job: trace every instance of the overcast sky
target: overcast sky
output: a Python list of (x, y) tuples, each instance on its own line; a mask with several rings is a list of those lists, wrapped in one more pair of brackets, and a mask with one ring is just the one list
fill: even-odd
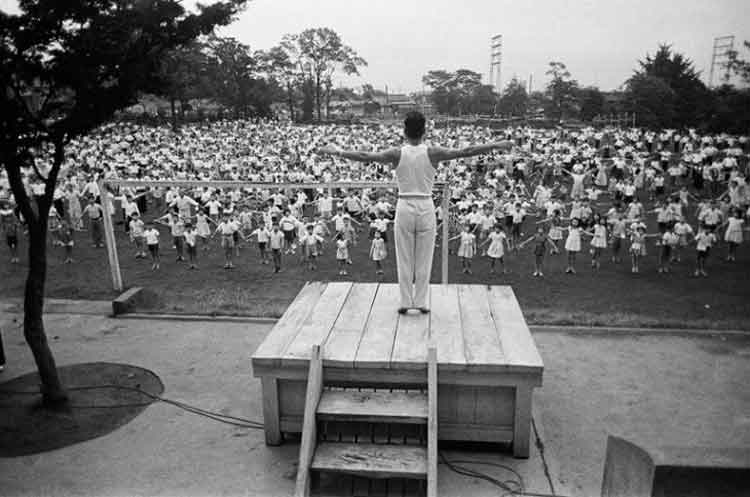
[[(221, 30), (220, 34), (234, 37), (256, 49), (265, 49), (277, 44), (285, 33), (296, 33), (311, 27), (331, 27), (369, 63), (356, 78), (339, 77), (336, 83), (355, 87), (368, 82), (381, 89), (387, 84), (390, 92), (407, 92), (421, 89), (421, 77), (429, 70), (466, 68), (482, 73), (485, 83), (489, 78), (490, 36), (503, 34), (502, 80), (504, 85), (514, 74), (526, 80), (532, 75), (535, 90), (544, 85), (548, 61), (555, 60), (564, 62), (574, 78), (584, 85), (596, 85), (605, 90), (617, 89), (630, 76), (639, 58), (655, 51), (659, 43), (669, 43), (693, 60), (707, 82), (710, 67), (713, 37), (735, 34), (735, 47), (750, 39), (750, 0), (476, 0), (377, 0), (253, 0), (234, 24)], [(0, 0), (0, 7), (14, 5), (16, 0)], [(194, 4), (194, 0), (186, 0), (186, 5)]]

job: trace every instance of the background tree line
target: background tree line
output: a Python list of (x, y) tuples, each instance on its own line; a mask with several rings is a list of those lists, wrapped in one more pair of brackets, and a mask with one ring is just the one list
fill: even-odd
[(197, 40), (187, 46), (175, 48), (163, 58), (160, 69), (163, 82), (157, 93), (170, 102), (173, 124), (190, 109), (190, 101), (197, 99), (211, 99), (233, 113), (235, 117), (266, 117), (272, 115), (272, 103), (283, 103), (293, 120), (309, 121), (326, 116), (334, 90), (333, 79), (336, 73), (358, 74), (358, 68), (366, 65), (366, 61), (342, 41), (338, 33), (328, 28), (311, 28), (297, 34), (286, 34), (278, 45), (266, 51), (255, 50), (235, 39), (212, 36)]
[[(693, 62), (667, 45), (661, 45), (654, 55), (647, 54), (619, 91), (605, 93), (595, 86), (582, 86), (571, 75), (563, 62), (551, 61), (546, 72), (548, 80), (543, 90), (529, 93), (525, 82), (514, 76), (505, 86), (499, 95), (491, 85), (481, 85), (481, 74), (465, 69), (450, 72), (445, 70), (430, 70), (423, 78), (423, 83), (432, 90), (431, 99), (437, 113), (446, 115), (479, 114), (526, 118), (539, 117), (556, 120), (589, 122), (600, 116), (628, 114), (635, 117), (637, 126), (655, 129), (692, 127), (706, 131), (722, 131), (747, 134), (750, 130), (750, 62), (743, 60), (737, 51), (730, 53), (728, 69), (740, 79), (740, 86), (732, 85), (727, 81), (712, 90), (702, 82)], [(750, 43), (745, 41), (744, 48), (750, 51)]]

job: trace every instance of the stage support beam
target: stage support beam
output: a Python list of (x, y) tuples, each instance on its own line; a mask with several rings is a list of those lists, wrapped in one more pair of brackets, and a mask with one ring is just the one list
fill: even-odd
[(100, 194), (100, 198), (103, 214), (103, 221), (105, 236), (105, 243), (110, 267), (113, 286), (114, 290), (119, 292), (123, 291), (123, 285), (118, 256), (112, 218), (113, 212), (110, 211), (110, 204), (109, 200), (110, 194), (104, 181), (100, 180), (98, 184)]

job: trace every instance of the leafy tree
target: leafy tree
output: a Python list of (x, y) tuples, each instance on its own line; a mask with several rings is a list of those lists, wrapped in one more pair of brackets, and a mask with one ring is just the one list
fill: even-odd
[(514, 76), (508, 83), (501, 96), (499, 102), (499, 111), (503, 114), (507, 114), (515, 116), (525, 116), (529, 105), (529, 96), (527, 92), (525, 84), (521, 80)]
[(209, 62), (209, 70), (214, 80), (215, 93), (214, 98), (221, 103), (233, 109), (237, 117), (241, 116), (256, 115), (266, 116), (270, 114), (270, 105), (272, 101), (272, 90), (267, 81), (262, 78), (261, 74), (263, 67), (261, 60), (265, 57), (263, 53), (253, 53), (248, 45), (243, 44), (233, 38), (226, 38), (212, 37), (207, 44), (207, 55)]
[(287, 52), (290, 59), (296, 66), (303, 82), (303, 93), (306, 100), (313, 98), (318, 121), (322, 119), (322, 112), (323, 102), (329, 99), (333, 76), (338, 70), (350, 75), (359, 75), (358, 68), (367, 65), (366, 61), (358, 55), (354, 49), (344, 44), (338, 33), (329, 28), (312, 28), (295, 35), (285, 35), (280, 46)]
[(268, 77), (276, 81), (279, 86), (283, 89), (291, 120), (296, 121), (295, 102), (299, 80), (299, 75), (287, 49), (280, 45), (272, 48), (263, 54), (260, 61), (265, 72)]
[(499, 97), (493, 85), (480, 85), (475, 87), (470, 97), (468, 110), (472, 113), (486, 115), (491, 115), (495, 113)]
[(676, 91), (672, 89), (664, 79), (644, 74), (636, 74), (628, 80), (626, 95), (630, 111), (636, 114), (638, 124), (643, 127), (654, 128), (672, 127), (676, 122), (678, 99)]
[(481, 74), (467, 69), (460, 69), (455, 72), (450, 72), (443, 70), (431, 70), (423, 78), (423, 83), (432, 89), (431, 98), (438, 113), (457, 115), (467, 112), (480, 112), (480, 109), (489, 107), (494, 108), (494, 100), (491, 104), (487, 102), (493, 99), (494, 92), (489, 88), (482, 88), (481, 79)]
[(578, 82), (572, 78), (570, 73), (562, 62), (553, 61), (549, 63), (549, 68), (546, 73), (551, 78), (546, 87), (546, 94), (549, 105), (547, 111), (550, 116), (555, 119), (562, 119), (576, 112), (576, 97), (578, 89)]
[(454, 74), (444, 70), (430, 70), (422, 79), (423, 83), (432, 89), (431, 98), (438, 113), (453, 115), (457, 113), (458, 103), (458, 95), (456, 92)]
[(159, 93), (168, 98), (170, 102), (173, 128), (177, 130), (177, 121), (176, 102), (180, 102), (180, 113), (183, 118), (189, 99), (211, 96), (215, 93), (211, 86), (208, 68), (209, 62), (204, 52), (205, 46), (197, 41), (184, 46), (178, 47), (166, 53), (162, 59), (160, 68), (162, 83)]
[[(46, 238), (49, 212), (67, 143), (111, 118), (115, 111), (136, 103), (140, 91), (156, 92), (161, 84), (160, 67), (165, 54), (211, 32), (216, 25), (227, 25), (245, 2), (238, 0), (199, 5), (197, 13), (187, 12), (178, 0), (21, 0), (19, 14), (0, 13), (0, 109), (0, 162), (6, 171), (12, 192), (27, 225), (29, 236), (29, 267), (24, 300), (24, 336), (33, 354), (42, 384), (43, 401), (47, 406), (67, 402), (67, 393), (58, 376), (55, 362), (47, 341), (43, 323), (43, 309), (46, 274)], [(44, 194), (32, 197), (25, 191), (23, 170), (31, 170), (33, 177), (44, 183)], [(44, 150), (51, 153), (51, 165), (45, 170), (34, 162)]]
[[(679, 53), (672, 52), (670, 45), (661, 45), (653, 56), (647, 54), (645, 60), (639, 61), (639, 67), (626, 83), (628, 100), (631, 105), (631, 110), (639, 114), (638, 104), (654, 98), (640, 92), (654, 87), (664, 94), (664, 85), (672, 91), (673, 97), (662, 110), (657, 106), (648, 106), (645, 110), (653, 114), (646, 116), (638, 116), (639, 122), (661, 127), (676, 127), (697, 126), (706, 121), (712, 106), (712, 98), (709, 91), (701, 80), (691, 61)], [(662, 83), (656, 83), (653, 79), (657, 79)]]
[(603, 93), (596, 87), (591, 86), (580, 89), (577, 97), (580, 110), (580, 118), (585, 121), (591, 121), (595, 116), (603, 114), (605, 107), (605, 98)]

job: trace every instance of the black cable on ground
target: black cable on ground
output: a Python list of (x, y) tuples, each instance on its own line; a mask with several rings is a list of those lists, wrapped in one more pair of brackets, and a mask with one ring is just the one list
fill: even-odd
[[(223, 423), (239, 427), (251, 429), (264, 429), (263, 423), (256, 421), (223, 414), (203, 409), (178, 401), (173, 400), (150, 393), (140, 388), (113, 384), (105, 384), (101, 385), (73, 387), (68, 388), (69, 391), (98, 390), (96, 389), (116, 389), (136, 392), (153, 400), (163, 402), (174, 406), (189, 412)], [(148, 402), (146, 403), (136, 403), (101, 405), (83, 405), (69, 404), (70, 408), (91, 409), (137, 407), (146, 407), (154, 402)], [(13, 391), (0, 389), (0, 394), (21, 395), (40, 395), (41, 391)], [(4, 405), (0, 405), (0, 408), (11, 408), (15, 406)]]
[[(469, 460), (448, 460), (441, 451), (440, 454), (441, 461), (451, 470), (460, 475), (483, 480), (488, 482), (498, 487), (503, 491), (500, 497), (516, 496), (525, 497), (564, 497), (557, 494), (551, 494), (530, 492), (526, 491), (523, 479), (517, 471), (510, 467), (505, 465), (489, 461)], [(468, 464), (492, 466), (511, 472), (517, 479), (500, 480), (492, 476), (477, 470), (461, 466), (463, 464)]]
[[(510, 467), (502, 464), (489, 461), (467, 460), (448, 460), (441, 451), (439, 455), (442, 463), (452, 471), (463, 476), (484, 480), (503, 490), (501, 497), (513, 496), (530, 497), (564, 497), (556, 495), (530, 492), (525, 492), (523, 479), (517, 471)], [(150, 393), (140, 388), (113, 384), (73, 387), (68, 388), (69, 391), (78, 391), (104, 389), (110, 388), (136, 392), (153, 400), (169, 404), (194, 414), (226, 424), (247, 429), (264, 429), (263, 423), (257, 421), (223, 414), (203, 409), (178, 401), (173, 400)], [(516, 479), (501, 480), (483, 472), (463, 466), (468, 465), (482, 465), (495, 467), (512, 473)], [(70, 405), (71, 408), (110, 408), (143, 407), (153, 404), (149, 403), (135, 403), (104, 405)], [(41, 391), (13, 391), (0, 389), (0, 394), (21, 395), (40, 395)], [(12, 408), (16, 406), (0, 405), (0, 408)]]

